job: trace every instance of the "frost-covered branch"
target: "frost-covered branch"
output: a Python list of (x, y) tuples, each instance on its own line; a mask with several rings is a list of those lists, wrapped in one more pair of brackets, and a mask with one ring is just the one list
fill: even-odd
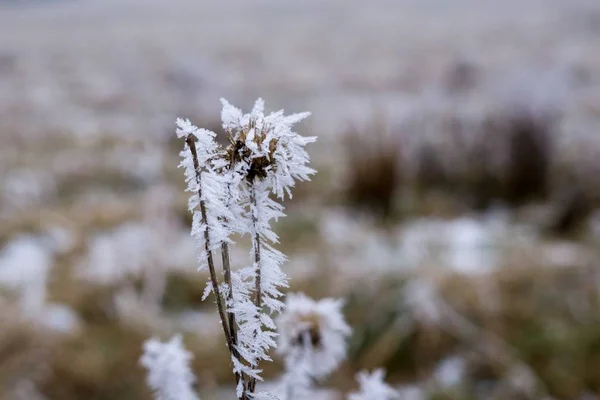
[[(238, 398), (254, 397), (256, 381), (261, 379), (260, 361), (270, 361), (269, 350), (276, 346), (275, 324), (271, 316), (283, 309), (281, 288), (287, 287), (287, 278), (281, 267), (286, 260), (286, 256), (274, 248), (279, 238), (271, 229), (271, 223), (284, 215), (282, 202), (286, 194), (291, 198), (291, 189), (297, 180), (307, 180), (315, 171), (308, 167), (309, 157), (305, 149), (306, 144), (316, 141), (314, 137), (302, 137), (292, 130), (292, 125), (309, 116), (309, 112), (284, 117), (283, 110), (264, 115), (264, 101), (258, 99), (250, 113), (246, 114), (222, 99), (222, 122), (230, 143), (227, 148), (220, 147), (215, 140), (216, 133), (195, 127), (187, 120), (178, 120), (178, 136), (186, 139), (186, 145), (182, 153), (188, 190), (197, 194), (190, 199), (189, 206), (194, 215), (192, 234), (196, 239), (201, 267), (208, 266), (211, 281), (204, 293), (214, 292), (221, 321), (236, 376)], [(252, 246), (249, 265), (234, 271), (230, 265), (229, 250), (233, 235), (250, 235)], [(221, 250), (225, 284), (219, 285), (212, 254), (217, 249)]]
[[(232, 285), (231, 270), (229, 250), (229, 243), (223, 242), (221, 246), (222, 263), (225, 283), (227, 288), (227, 300), (228, 304), (233, 302), (233, 294)], [(233, 347), (237, 346), (237, 331), (235, 326), (236, 322), (235, 319), (235, 315), (232, 311), (227, 311), (228, 319), (228, 325), (230, 332), (230, 337), (232, 341)]]
[(205, 201), (202, 196), (202, 184), (201, 179), (202, 173), (199, 165), (197, 152), (194, 139), (191, 135), (187, 135), (186, 142), (191, 152), (198, 186), (198, 192), (201, 220), (201, 228), (204, 238), (204, 247), (205, 255), (208, 265), (212, 285), (212, 289), (215, 294), (218, 310), (221, 318), (224, 331), (227, 341), (230, 342), (231, 338), (228, 327), (226, 325), (225, 313), (220, 292), (219, 285), (211, 249), (210, 228), (208, 221)]
[[(177, 119), (177, 136), (185, 138), (185, 147), (181, 154), (183, 159), (180, 166), (184, 168), (189, 191), (195, 194), (190, 197), (188, 208), (193, 214), (192, 234), (197, 240), (196, 246), (200, 249), (200, 268), (208, 265), (211, 286), (207, 286), (204, 297), (208, 296), (210, 289), (214, 292), (218, 311), (228, 348), (232, 358), (238, 358), (239, 356), (236, 346), (235, 329), (229, 326), (228, 322), (235, 322), (232, 317), (226, 319), (226, 311), (220, 291), (220, 287), (212, 254), (214, 242), (220, 243), (223, 248), (228, 245), (228, 235), (220, 225), (214, 222), (225, 221), (228, 215), (219, 215), (218, 210), (224, 194), (219, 192), (223, 185), (214, 167), (219, 165), (214, 162), (219, 151), (214, 140), (215, 135), (212, 131), (198, 129), (187, 120)], [(237, 371), (235, 374), (236, 382), (244, 387), (243, 376)], [(228, 266), (228, 251), (223, 250), (223, 267)], [(210, 216), (207, 208), (207, 201), (213, 206)], [(200, 163), (202, 159), (204, 170)], [(209, 223), (209, 216), (213, 224)], [(201, 211), (198, 215), (198, 206)], [(200, 146), (195, 146), (197, 141)], [(206, 180), (210, 184), (206, 186)], [(233, 293), (230, 288), (229, 293)]]
[(272, 246), (278, 242), (278, 237), (271, 229), (271, 222), (283, 216), (283, 206), (272, 197), (283, 200), (285, 194), (290, 195), (296, 180), (307, 180), (314, 171), (306, 166), (309, 159), (303, 147), (315, 138), (304, 138), (291, 130), (292, 125), (306, 117), (308, 113), (298, 114), (286, 117), (280, 111), (264, 116), (264, 101), (258, 99), (251, 113), (246, 115), (223, 99), (222, 124), (230, 136), (230, 145), (227, 153), (233, 168), (242, 209), (239, 220), (246, 223), (240, 225), (241, 233), (250, 235), (252, 243), (252, 265), (239, 271), (237, 278), (240, 288), (234, 287), (236, 294), (240, 294), (233, 307), (238, 319), (239, 330), (238, 334), (240, 353), (246, 362), (239, 366), (251, 378), (247, 388), (254, 393), (256, 380), (260, 379), (258, 365), (261, 360), (271, 361), (267, 351), (275, 345), (274, 323), (270, 315), (281, 310), (283, 305), (279, 299), (282, 295), (280, 289), (287, 286), (287, 278), (281, 269), (286, 257)]

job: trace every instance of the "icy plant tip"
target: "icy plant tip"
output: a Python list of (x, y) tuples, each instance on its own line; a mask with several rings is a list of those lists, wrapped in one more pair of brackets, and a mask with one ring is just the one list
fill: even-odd
[[(270, 316), (283, 309), (281, 289), (287, 287), (287, 277), (281, 268), (287, 257), (273, 247), (278, 243), (278, 236), (271, 228), (271, 223), (284, 215), (282, 202), (285, 196), (291, 197), (291, 190), (297, 180), (308, 180), (315, 171), (308, 166), (309, 156), (304, 147), (317, 139), (302, 136), (293, 131), (293, 125), (307, 117), (309, 112), (285, 116), (282, 110), (265, 115), (263, 100), (257, 100), (251, 112), (245, 114), (222, 98), (222, 124), (229, 144), (225, 146), (218, 145), (216, 132), (197, 128), (187, 120), (177, 119), (177, 135), (185, 141), (181, 163), (191, 195), (188, 206), (193, 215), (192, 235), (196, 240), (200, 268), (208, 268), (210, 278), (204, 296), (214, 294), (226, 342), (230, 353), (236, 380), (238, 398), (258, 397), (254, 394), (257, 380), (261, 380), (259, 362), (270, 361), (269, 350), (276, 345), (275, 324)], [(230, 263), (230, 248), (234, 243), (233, 238), (249, 234), (252, 245), (248, 264), (234, 271)], [(221, 280), (217, 270), (214, 252), (219, 252), (223, 272)]]
[(359, 385), (359, 391), (349, 394), (348, 400), (392, 400), (399, 399), (400, 397), (397, 391), (384, 382), (385, 372), (382, 368), (374, 371), (370, 374), (364, 371), (358, 373), (357, 378)]
[(193, 356), (183, 348), (181, 336), (175, 336), (170, 341), (163, 343), (156, 339), (150, 339), (144, 343), (144, 351), (142, 356), (140, 362), (148, 371), (147, 381), (148, 385), (154, 392), (156, 400), (199, 400), (191, 387), (195, 379), (189, 367), (189, 363)]
[(280, 335), (278, 339), (278, 352), (284, 357), (286, 370), (284, 383), (287, 387), (288, 397), (292, 397), (290, 391), (297, 395), (301, 391), (310, 389), (313, 380), (323, 379), (337, 368), (346, 356), (346, 338), (352, 331), (346, 323), (341, 310), (343, 303), (340, 299), (325, 299), (316, 301), (303, 294), (288, 294), (286, 301), (286, 309), (277, 320), (277, 324)]

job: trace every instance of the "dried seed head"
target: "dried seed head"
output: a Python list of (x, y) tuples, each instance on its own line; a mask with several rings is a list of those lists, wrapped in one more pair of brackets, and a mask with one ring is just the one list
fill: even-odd
[[(246, 172), (246, 180), (251, 181), (257, 178), (262, 179), (266, 178), (269, 171), (276, 171), (276, 165), (274, 157), (278, 142), (275, 138), (270, 138), (267, 146), (264, 145), (269, 132), (268, 127), (257, 130), (256, 121), (251, 121), (247, 126), (235, 133), (228, 131), (229, 141), (230, 143), (226, 151), (228, 159), (231, 165), (244, 162), (248, 165)], [(249, 134), (253, 134), (250, 143), (248, 143), (248, 138)], [(260, 151), (253, 150), (250, 146)]]
[(318, 379), (323, 378), (336, 369), (346, 356), (346, 346), (345, 339), (350, 333), (350, 329), (344, 319), (341, 309), (343, 304), (340, 300), (326, 299), (316, 301), (302, 294), (291, 294), (287, 297), (285, 310), (278, 319), (278, 328), (280, 335), (278, 339), (278, 351), (285, 357), (287, 365), (293, 365), (301, 360), (307, 366), (307, 370), (311, 377)]
[(322, 335), (320, 329), (321, 324), (319, 315), (315, 313), (303, 315), (298, 315), (298, 326), (301, 327), (297, 333), (296, 337), (292, 339), (292, 345), (299, 346), (306, 346), (309, 344), (314, 348), (320, 347), (322, 341), (321, 338)]

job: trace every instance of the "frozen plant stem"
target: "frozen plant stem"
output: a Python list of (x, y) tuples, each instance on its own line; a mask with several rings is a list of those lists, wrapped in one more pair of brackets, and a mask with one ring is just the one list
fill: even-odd
[(258, 216), (258, 209), (256, 200), (255, 189), (254, 185), (252, 185), (251, 194), (251, 200), (253, 207), (253, 214), (252, 219), (255, 231), (254, 244), (254, 258), (256, 275), (255, 278), (255, 289), (256, 293), (255, 304), (259, 310), (262, 306), (261, 276), (261, 256), (260, 252), (261, 246), (260, 234), (259, 234), (257, 226)]
[[(261, 242), (257, 224), (258, 220), (258, 205), (256, 199), (256, 192), (254, 183), (251, 183), (250, 198), (252, 206), (252, 221), (254, 232), (254, 236), (253, 240), (254, 250), (255, 278), (255, 304), (259, 312), (262, 307), (261, 273), (261, 255), (260, 251), (261, 247)], [(248, 386), (250, 393), (254, 392), (256, 384), (256, 379), (252, 378), (249, 383)]]
[[(233, 301), (233, 288), (231, 274), (231, 269), (229, 251), (229, 247), (228, 243), (223, 242), (221, 246), (222, 264), (224, 273), (224, 277), (226, 284), (229, 289), (228, 296), (228, 301), (232, 303)], [(230, 336), (232, 340), (234, 347), (237, 345), (237, 334), (235, 326), (235, 315), (232, 311), (228, 311), (228, 325), (230, 332)]]
[[(228, 296), (228, 301), (233, 303), (233, 287), (231, 275), (231, 269), (228, 243), (223, 242), (221, 246), (222, 263), (225, 281), (229, 289)], [(228, 326), (230, 333), (231, 346), (229, 346), (231, 354), (237, 359), (241, 358), (236, 346), (238, 342), (237, 337), (235, 314), (231, 311), (227, 311), (228, 319)], [(246, 383), (245, 385), (243, 374), (239, 373), (235, 373), (236, 384), (238, 384), (240, 379), (242, 379), (243, 391), (242, 399), (246, 400)]]
[[(233, 305), (234, 301), (233, 292), (233, 286), (231, 272), (231, 267), (229, 251), (229, 244), (226, 242), (222, 242), (221, 247), (222, 265), (224, 273), (224, 279), (229, 290), (228, 293), (227, 304)], [(228, 321), (230, 333), (234, 348), (234, 350), (238, 343), (237, 336), (235, 312), (229, 310), (227, 311), (228, 317)], [(231, 188), (229, 184), (227, 187), (229, 195), (231, 196)], [(236, 349), (234, 354), (239, 360), (239, 355)], [(231, 163), (228, 167), (230, 171), (231, 167)]]
[[(246, 114), (221, 98), (223, 130), (229, 135), (229, 146), (223, 147), (216, 142), (216, 132), (197, 128), (189, 120), (177, 119), (177, 136), (186, 142), (181, 163), (191, 196), (187, 205), (194, 216), (191, 233), (196, 240), (200, 268), (207, 267), (211, 276), (202, 298), (214, 293), (236, 380), (236, 396), (240, 400), (273, 398), (268, 393), (256, 392), (257, 381), (262, 381), (260, 363), (273, 360), (268, 352), (278, 344), (275, 340), (278, 335), (272, 316), (284, 308), (282, 288), (288, 287), (288, 280), (282, 268), (287, 257), (272, 246), (278, 242), (278, 236), (270, 227), (272, 221), (284, 216), (282, 201), (286, 195), (291, 197), (291, 190), (297, 181), (307, 181), (315, 171), (308, 166), (309, 158), (304, 146), (315, 141), (315, 137), (303, 137), (292, 130), (293, 125), (307, 117), (310, 113), (302, 113), (285, 116), (282, 110), (265, 115), (262, 98), (256, 101), (250, 114)], [(249, 235), (251, 240), (249, 263), (235, 271), (232, 267), (230, 253), (234, 236)], [(223, 274), (219, 283), (212, 252), (221, 251)]]
[[(233, 347), (232, 355), (239, 360), (240, 356), (239, 352), (237, 348), (238, 342), (235, 313), (230, 308), (234, 303), (234, 288), (232, 280), (231, 266), (229, 248), (229, 243), (224, 240), (221, 244), (222, 267), (223, 269), (225, 282), (228, 288), (227, 300), (226, 304), (227, 306), (228, 324)], [(246, 400), (246, 384), (244, 381), (244, 373), (236, 373), (236, 384), (239, 384), (239, 377), (241, 377), (243, 390), (242, 398)], [(227, 186), (227, 191), (229, 195), (229, 199), (231, 199), (231, 182)], [(231, 161), (227, 168), (230, 173), (232, 166)], [(226, 224), (228, 222), (226, 218), (223, 218)], [(230, 205), (230, 200), (228, 200), (228, 205)]]
[[(210, 235), (209, 226), (207, 222), (207, 215), (205, 202), (202, 197), (201, 180), (201, 172), (194, 138), (191, 134), (186, 137), (186, 142), (192, 155), (198, 188), (198, 194), (202, 223), (204, 226), (204, 249), (206, 253), (207, 262), (213, 291), (215, 295), (218, 310), (228, 349), (233, 357), (240, 358), (236, 348), (236, 344), (233, 340), (232, 329), (228, 324), (223, 304), (223, 300), (220, 293), (219, 284), (214, 264), (214, 260), (210, 248)], [(223, 267), (225, 271), (226, 264), (229, 265), (228, 250), (224, 242), (225, 249), (223, 253)], [(236, 384), (243, 378), (240, 373), (235, 373)], [(226, 281), (229, 274), (230, 281), (230, 273), (226, 274)], [(245, 392), (242, 398), (246, 399)], [(231, 282), (229, 282), (230, 288), (231, 290)], [(231, 271), (228, 267), (226, 270)], [(232, 292), (230, 289), (230, 296)]]

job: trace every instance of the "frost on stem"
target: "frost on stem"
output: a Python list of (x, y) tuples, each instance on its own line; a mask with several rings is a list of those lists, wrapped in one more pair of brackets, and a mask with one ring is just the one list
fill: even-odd
[(252, 241), (251, 264), (237, 272), (232, 276), (234, 296), (230, 306), (236, 316), (238, 324), (238, 349), (245, 362), (238, 365), (240, 371), (251, 377), (248, 388), (253, 393), (256, 379), (260, 379), (258, 365), (261, 360), (271, 361), (267, 351), (275, 345), (275, 325), (271, 317), (272, 313), (281, 311), (283, 304), (279, 299), (282, 295), (280, 289), (287, 286), (287, 277), (280, 268), (287, 258), (272, 246), (278, 242), (278, 237), (271, 229), (271, 222), (284, 216), (283, 207), (277, 200), (282, 201), (285, 195), (291, 196), (291, 189), (297, 180), (307, 180), (315, 171), (308, 167), (309, 158), (305, 148), (306, 144), (314, 141), (315, 137), (302, 137), (292, 130), (292, 125), (310, 115), (306, 113), (284, 116), (282, 111), (264, 115), (264, 103), (261, 99), (257, 100), (251, 113), (245, 114), (222, 98), (222, 116), (223, 126), (229, 136), (230, 144), (226, 150), (229, 163), (230, 189), (236, 193), (231, 196), (237, 199), (239, 207), (236, 217), (241, 234), (249, 234)]
[(357, 379), (359, 383), (359, 391), (349, 394), (348, 400), (372, 400), (376, 399), (381, 400), (394, 400), (400, 398), (398, 392), (384, 382), (385, 372), (383, 369), (378, 369), (369, 374), (368, 372), (362, 371), (357, 374)]
[(156, 339), (150, 339), (144, 343), (144, 352), (140, 360), (140, 364), (144, 366), (148, 371), (147, 382), (149, 386), (154, 392), (154, 398), (157, 400), (199, 400), (192, 388), (193, 383), (195, 379), (189, 367), (189, 363), (193, 356), (183, 348), (181, 336), (174, 336), (170, 341), (163, 343)]
[[(257, 100), (251, 113), (245, 114), (222, 98), (222, 122), (230, 144), (224, 149), (215, 142), (215, 133), (195, 127), (187, 120), (178, 120), (177, 136), (186, 139), (182, 162), (189, 191), (196, 194), (190, 198), (189, 208), (194, 213), (192, 235), (196, 238), (201, 268), (207, 265), (212, 278), (204, 295), (215, 292), (222, 323), (230, 349), (234, 372), (239, 376), (248, 378), (247, 387), (244, 386), (244, 379), (238, 379), (237, 395), (242, 398), (247, 388), (249, 393), (254, 393), (256, 380), (261, 380), (258, 363), (263, 360), (271, 361), (268, 350), (276, 345), (275, 325), (270, 315), (283, 309), (283, 304), (279, 299), (282, 295), (281, 288), (287, 287), (287, 278), (281, 268), (286, 256), (274, 248), (279, 238), (271, 229), (271, 223), (284, 215), (282, 202), (286, 194), (291, 198), (291, 190), (297, 180), (308, 180), (315, 171), (308, 167), (309, 159), (305, 146), (317, 139), (313, 137), (303, 137), (292, 130), (292, 126), (309, 115), (307, 112), (284, 117), (283, 110), (264, 115), (264, 101)], [(229, 266), (228, 246), (233, 244), (232, 235), (250, 235), (252, 243), (249, 265), (232, 272)], [(218, 284), (211, 252), (221, 248), (226, 284)], [(223, 301), (226, 305), (227, 319), (221, 311)]]
[[(219, 284), (212, 252), (220, 246), (223, 252), (223, 268), (229, 267), (229, 261), (224, 259), (228, 254), (229, 236), (233, 233), (227, 223), (233, 219), (227, 207), (226, 191), (229, 187), (221, 172), (226, 168), (226, 163), (215, 141), (216, 134), (210, 131), (198, 129), (187, 120), (177, 119), (177, 133), (178, 137), (186, 139), (184, 149), (181, 153), (182, 159), (180, 167), (184, 168), (184, 172), (188, 186), (187, 190), (193, 193), (188, 202), (188, 207), (193, 215), (191, 235), (196, 239), (196, 247), (199, 251), (199, 258), (200, 270), (207, 265), (210, 275), (210, 279), (203, 296), (204, 300), (212, 290), (215, 295), (215, 299), (228, 349), (233, 359), (239, 359), (235, 329), (228, 324), (234, 322), (233, 316), (226, 317), (226, 308)], [(244, 378), (239, 371), (235, 371), (235, 376), (238, 389), (238, 397), (242, 397), (245, 390)], [(229, 296), (233, 294), (232, 287), (225, 288)]]
[[(210, 252), (219, 248), (223, 242), (229, 242), (232, 232), (226, 224), (226, 218), (230, 217), (230, 213), (225, 203), (226, 199), (225, 194), (227, 183), (219, 170), (225, 166), (225, 161), (221, 156), (221, 150), (215, 140), (216, 133), (205, 129), (200, 129), (191, 124), (189, 120), (177, 119), (177, 137), (186, 139), (184, 147), (181, 153), (182, 160), (179, 166), (183, 168), (188, 191), (192, 193), (188, 202), (188, 208), (193, 214), (192, 234), (197, 240), (199, 259), (199, 267), (202, 269), (207, 267)], [(206, 231), (209, 235), (207, 241), (205, 235)], [(200, 209), (203, 202), (205, 210)], [(209, 252), (205, 249), (207, 243)]]
[(288, 295), (286, 301), (286, 308), (276, 322), (279, 329), (278, 352), (284, 356), (286, 370), (284, 381), (288, 398), (304, 395), (311, 388), (313, 380), (319, 380), (324, 378), (336, 369), (346, 356), (346, 338), (352, 331), (346, 323), (341, 310), (343, 303), (340, 299), (325, 299), (316, 301), (301, 293)]

